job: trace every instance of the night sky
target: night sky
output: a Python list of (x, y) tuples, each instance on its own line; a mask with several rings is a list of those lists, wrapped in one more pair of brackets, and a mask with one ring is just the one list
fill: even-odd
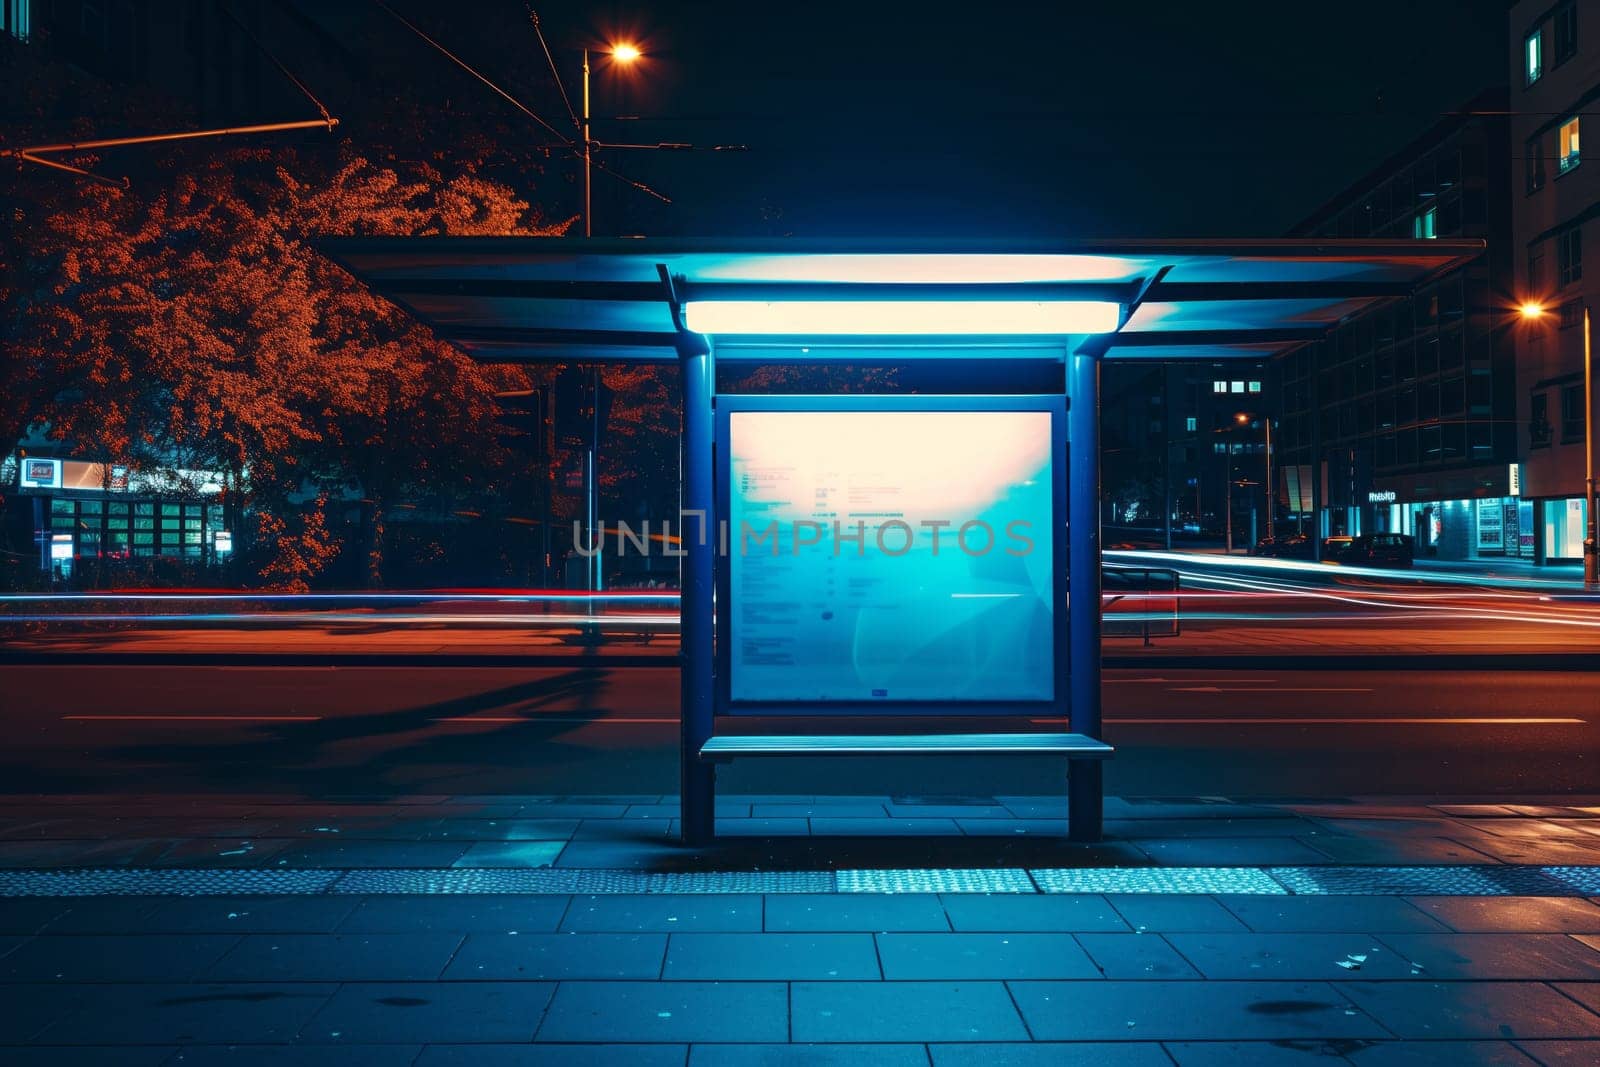
[[(930, 3), (619, 2), (533, 3), (576, 103), (580, 48), (613, 40), (637, 40), (648, 58), (627, 72), (595, 64), (595, 136), (601, 140), (748, 144), (747, 153), (607, 151), (600, 158), (673, 197), (667, 206), (596, 174), (595, 233), (605, 235), (1276, 236), (1450, 112), (1509, 75), (1507, 0), (1313, 0), (1297, 3)], [(297, 0), (302, 26), (314, 23), (376, 76), (349, 96), (329, 84), (330, 107), (354, 120), (365, 93), (449, 97), (452, 108), (512, 111), (367, 0)], [(562, 128), (566, 114), (521, 0), (389, 1)], [(582, 205), (577, 165), (559, 157), (533, 196), (555, 217), (570, 217)], [(279, 43), (291, 55), (309, 46), (297, 30)], [(549, 139), (530, 122), (516, 117), (532, 144)], [(359, 120), (342, 132), (360, 138)]]
[[(1481, 0), (1340, 0), (1336, 3), (882, 4), (864, 0), (851, 4), (737, 2), (540, 8), (553, 45), (635, 35), (649, 52), (650, 63), (624, 81), (597, 67), (595, 114), (645, 116), (640, 121), (599, 123), (599, 139), (748, 143), (748, 154), (612, 153), (610, 162), (675, 197), (669, 208), (597, 177), (596, 234), (1248, 235), (1277, 235), (1481, 89), (1507, 80), (1507, 3)], [(562, 113), (558, 96), (539, 101), (553, 115)]]

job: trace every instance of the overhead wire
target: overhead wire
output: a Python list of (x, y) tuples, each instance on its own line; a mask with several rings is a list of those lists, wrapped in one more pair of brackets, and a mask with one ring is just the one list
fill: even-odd
[[(536, 146), (543, 148), (561, 148), (578, 158), (582, 158), (582, 146), (576, 139), (565, 136), (556, 127), (486, 76), (478, 71), (393, 9), (383, 0), (372, 0), (376, 5), (454, 63), (508, 102), (542, 128), (560, 140), (560, 144), (549, 144)], [(631, 178), (598, 161), (591, 161), (592, 168), (607, 174), (615, 179), (665, 203), (672, 203), (670, 198), (642, 182)]]

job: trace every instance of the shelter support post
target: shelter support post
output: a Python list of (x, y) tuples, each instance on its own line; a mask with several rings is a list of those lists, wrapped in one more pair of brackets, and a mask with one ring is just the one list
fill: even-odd
[(681, 513), (679, 519), (682, 556), (680, 643), (680, 709), (681, 725), (680, 830), (682, 842), (689, 845), (705, 845), (714, 838), (715, 769), (699, 753), (713, 733), (713, 598), (715, 555), (718, 543), (713, 490), (713, 424), (714, 362), (705, 338), (687, 333), (680, 335), (678, 352), (681, 373), (683, 468)]
[[(1102, 731), (1101, 641), (1102, 635), (1102, 561), (1099, 511), (1100, 481), (1100, 361), (1094, 354), (1077, 351), (1067, 356), (1068, 414), (1069, 654), (1069, 711), (1071, 732), (1099, 739)], [(1083, 843), (1100, 841), (1103, 828), (1103, 764), (1099, 761), (1069, 760), (1069, 838)]]

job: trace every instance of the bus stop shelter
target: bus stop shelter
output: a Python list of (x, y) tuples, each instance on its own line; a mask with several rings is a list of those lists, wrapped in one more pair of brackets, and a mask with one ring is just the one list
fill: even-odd
[[(1099, 529), (1099, 375), (1106, 360), (1253, 362), (1284, 354), (1383, 301), (1400, 299), (1483, 251), (1480, 241), (1120, 240), (1014, 242), (688, 239), (350, 238), (325, 242), (326, 252), (380, 294), (480, 361), (677, 364), (682, 384), (682, 512), (700, 525), (682, 525), (681, 658), (681, 827), (686, 843), (712, 839), (716, 763), (736, 757), (886, 753), (1046, 752), (1067, 758), (1070, 836), (1086, 842), (1100, 838), (1103, 802), (1101, 706), (1101, 549)], [(1038, 454), (990, 496), (1031, 503), (1049, 531), (1025, 568), (954, 593), (942, 573), (924, 569), (913, 582), (847, 571), (846, 584), (908, 598), (933, 588), (968, 619), (1011, 625), (1012, 639), (991, 641), (947, 702), (899, 674), (894, 685), (830, 677), (829, 637), (796, 653), (782, 633), (814, 624), (771, 607), (735, 613), (777, 580), (816, 586), (823, 571), (796, 571), (786, 562), (741, 563), (719, 545), (718, 527), (742, 507), (769, 514), (774, 501), (760, 496), (794, 472), (759, 456), (761, 438), (780, 439), (794, 427), (784, 418), (801, 418), (847, 439), (895, 423), (922, 434), (924, 450), (967, 428), (989, 427), (988, 452)], [(910, 365), (938, 359), (962, 384), (957, 396), (749, 397), (717, 394), (717, 365)], [(922, 721), (977, 712), (1065, 719), (1069, 732), (852, 731), (849, 719), (912, 712)], [(723, 729), (740, 715), (769, 724), (787, 717), (831, 717), (828, 731)], [(797, 481), (829, 516), (841, 496), (813, 470)], [(1052, 389), (1015, 386), (1021, 368), (1054, 372)], [(983, 614), (965, 604), (984, 599), (1014, 612)], [(1044, 607), (1025, 619), (1011, 607), (1031, 597)], [(775, 561), (812, 543), (797, 534)], [(804, 442), (790, 449), (797, 461), (817, 450)], [(833, 558), (845, 555), (835, 521)]]

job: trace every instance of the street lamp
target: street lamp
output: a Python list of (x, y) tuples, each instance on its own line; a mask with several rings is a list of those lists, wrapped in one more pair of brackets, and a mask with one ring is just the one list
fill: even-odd
[[(1600, 539), (1597, 535), (1597, 507), (1600, 503), (1596, 480), (1597, 461), (1596, 450), (1596, 399), (1589, 309), (1586, 303), (1583, 308), (1583, 333), (1585, 412), (1585, 474), (1584, 493), (1586, 520), (1586, 531), (1583, 549), (1583, 579), (1587, 592), (1600, 591)], [(1519, 310), (1525, 320), (1539, 320), (1546, 314), (1546, 308), (1538, 301), (1528, 301), (1521, 304)]]
[[(591, 170), (592, 140), (590, 134), (591, 115), (590, 94), (590, 51), (586, 46), (583, 50), (583, 66), (581, 132), (583, 144), (584, 180), (584, 237), (592, 237)], [(637, 46), (627, 43), (621, 43), (610, 46), (609, 54), (614, 61), (626, 65), (639, 60), (643, 55)]]
[(1247, 425), (1255, 418), (1259, 417), (1263, 421), (1265, 436), (1264, 448), (1265, 452), (1266, 527), (1266, 536), (1270, 539), (1274, 534), (1275, 490), (1273, 478), (1271, 424), (1270, 415), (1247, 412), (1238, 412), (1235, 416), (1236, 423), (1242, 426)]

